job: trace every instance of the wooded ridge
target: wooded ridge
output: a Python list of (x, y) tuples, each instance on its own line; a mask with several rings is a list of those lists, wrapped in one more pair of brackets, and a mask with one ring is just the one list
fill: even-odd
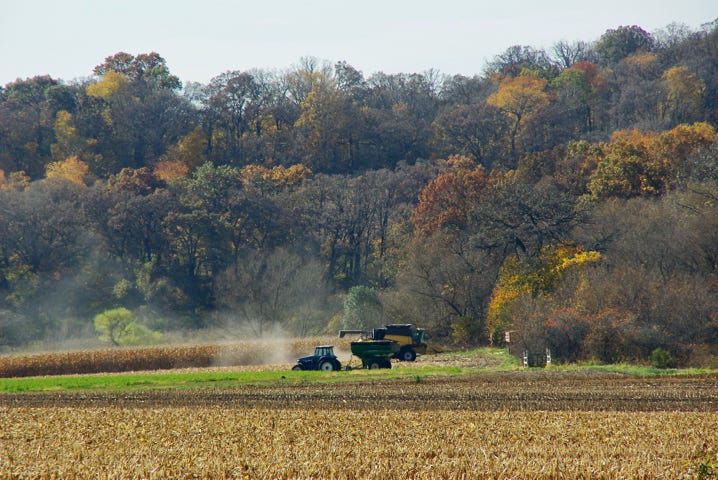
[(674, 24), (652, 34), (635, 25), (608, 30), (597, 41), (558, 42), (548, 51), (517, 45), (496, 56), (479, 76), (447, 76), (437, 72), (365, 75), (344, 61), (331, 65), (309, 57), (285, 71), (227, 71), (205, 85), (181, 83), (158, 53), (116, 53), (94, 68), (92, 77), (71, 83), (41, 75), (0, 86), (0, 350), (42, 340), (98, 335), (116, 345), (156, 340), (155, 333), (212, 328), (233, 335), (307, 335), (393, 323), (416, 323), (437, 341), (468, 345), (501, 344), (508, 330), (517, 348), (540, 351), (548, 347), (559, 362), (589, 359), (606, 362), (663, 358), (669, 365), (714, 363), (718, 341), (718, 26), (713, 22), (696, 31)]

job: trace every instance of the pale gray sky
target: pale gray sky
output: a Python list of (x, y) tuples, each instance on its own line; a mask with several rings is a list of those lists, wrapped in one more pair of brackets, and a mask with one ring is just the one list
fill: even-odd
[(67, 81), (91, 75), (93, 67), (120, 50), (133, 54), (156, 51), (166, 59), (171, 72), (184, 81), (206, 82), (224, 71), (257, 68), (282, 71), (298, 63), (301, 57), (310, 56), (333, 63), (342, 59), (368, 76), (374, 73), (422, 72), (432, 68), (446, 74), (480, 75), (487, 61), (514, 44), (547, 49), (560, 39), (594, 41), (608, 29), (624, 25), (639, 25), (651, 33), (676, 21), (694, 29), (718, 18), (718, 3), (714, 0), (607, 0), (583, 2), (576, 0), (519, 1), (515, 0), (354, 0), (263, 0), (243, 1), (221, 0), (33, 0), (13, 1), (0, 1), (0, 86), (20, 78), (46, 74)]

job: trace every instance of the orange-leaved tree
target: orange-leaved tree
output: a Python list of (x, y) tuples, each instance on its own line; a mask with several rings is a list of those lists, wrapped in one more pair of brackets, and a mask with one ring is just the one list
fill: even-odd
[(482, 166), (476, 164), (465, 156), (451, 156), (448, 162), (451, 167), (450, 171), (439, 175), (430, 181), (424, 186), (419, 195), (419, 200), (415, 208), (412, 222), (419, 232), (428, 234), (440, 229), (452, 228), (461, 229), (467, 226), (469, 213), (473, 205), (477, 204), (482, 191), (489, 185), (489, 177)]

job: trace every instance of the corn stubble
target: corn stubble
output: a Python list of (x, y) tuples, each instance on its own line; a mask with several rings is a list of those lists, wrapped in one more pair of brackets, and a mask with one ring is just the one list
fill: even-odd
[(297, 409), (293, 408), (180, 407), (169, 405), (161, 408), (113, 407), (0, 407), (0, 478), (8, 478), (298, 478), (347, 479), (376, 478), (678, 478), (686, 472), (686, 464), (697, 446), (714, 437), (718, 427), (718, 412), (695, 412), (487, 411), (409, 410), (388, 407), (372, 410)]

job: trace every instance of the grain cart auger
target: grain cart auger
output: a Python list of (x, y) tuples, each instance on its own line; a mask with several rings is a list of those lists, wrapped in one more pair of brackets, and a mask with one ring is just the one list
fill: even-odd
[(403, 361), (415, 361), (417, 354), (425, 354), (427, 351), (427, 345), (424, 341), (424, 330), (416, 327), (412, 324), (388, 324), (383, 327), (370, 330), (340, 330), (339, 337), (343, 337), (347, 334), (357, 334), (369, 340), (377, 341), (382, 340), (390, 340), (397, 344), (399, 349), (391, 356)]

